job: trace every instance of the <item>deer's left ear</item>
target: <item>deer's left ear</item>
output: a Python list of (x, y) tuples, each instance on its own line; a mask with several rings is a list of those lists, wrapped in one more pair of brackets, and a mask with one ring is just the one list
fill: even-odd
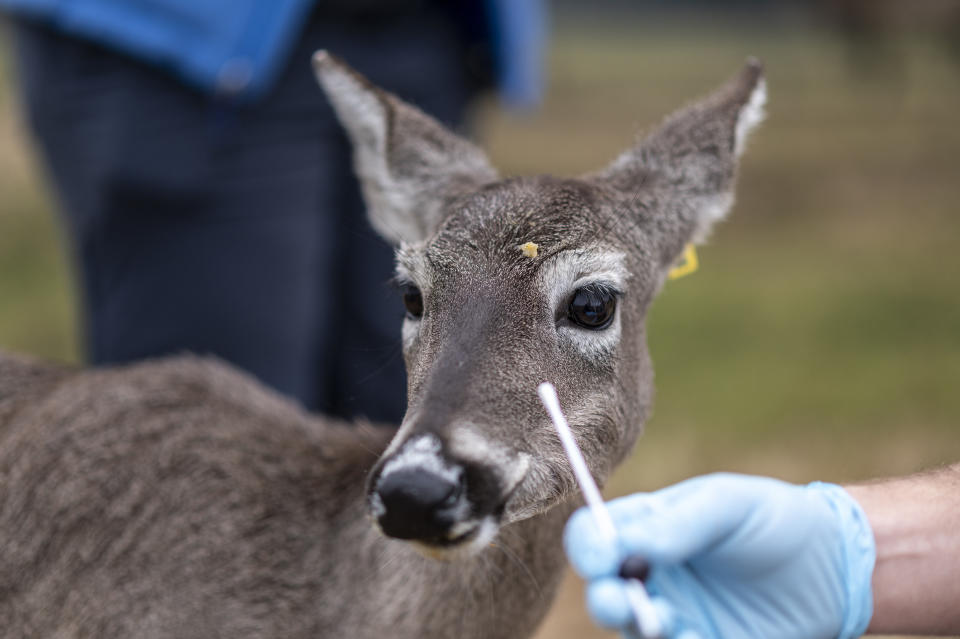
[(481, 150), (467, 140), (458, 136), (427, 115), (393, 95), (374, 86), (365, 78), (336, 57), (324, 51), (317, 51), (312, 60), (317, 79), (327, 94), (336, 114), (346, 130), (353, 146), (355, 168), (360, 181), (371, 224), (384, 238), (394, 244), (419, 242), (429, 237), (441, 223), (446, 213), (446, 204), (458, 197), (496, 179), (497, 174)]
[(664, 268), (673, 264), (688, 243), (699, 243), (706, 239), (712, 226), (726, 215), (732, 207), (737, 161), (745, 146), (747, 136), (763, 119), (766, 90), (760, 61), (751, 59), (737, 75), (708, 97), (674, 113), (637, 145), (620, 156), (606, 169), (589, 177), (612, 187), (622, 195), (626, 206), (640, 208), (633, 213), (645, 218), (645, 226), (654, 233)]

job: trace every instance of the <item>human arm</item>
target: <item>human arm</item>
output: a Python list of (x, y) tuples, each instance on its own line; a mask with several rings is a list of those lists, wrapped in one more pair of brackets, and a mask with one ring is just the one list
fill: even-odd
[(869, 627), (870, 633), (960, 634), (960, 463), (947, 468), (898, 479), (846, 486), (847, 490), (865, 511), (876, 539), (876, 563), (872, 580), (874, 611)]
[[(653, 494), (638, 494), (610, 503), (620, 536), (620, 548), (612, 549), (594, 535), (588, 515), (577, 513), (568, 526), (566, 544), (572, 563), (590, 582), (587, 599), (592, 614), (601, 625), (625, 630), (632, 618), (615, 571), (623, 556), (634, 553), (646, 554), (653, 567), (647, 584), (663, 612), (671, 616), (672, 636), (688, 630), (701, 637), (745, 636), (814, 637), (859, 636), (871, 618), (871, 576), (876, 594), (876, 610), (869, 629), (874, 632), (947, 632), (960, 630), (956, 613), (957, 587), (949, 577), (958, 574), (960, 527), (957, 523), (958, 466), (939, 473), (844, 489), (828, 484), (796, 486), (771, 479), (724, 474), (695, 478)], [(878, 528), (879, 560), (874, 574), (873, 535), (868, 520)]]

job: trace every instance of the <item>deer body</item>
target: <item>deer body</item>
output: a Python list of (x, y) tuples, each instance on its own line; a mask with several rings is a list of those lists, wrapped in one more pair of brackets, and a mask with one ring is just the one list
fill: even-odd
[[(306, 413), (217, 361), (185, 356), (105, 370), (67, 370), (0, 353), (0, 626), (5, 637), (197, 638), (418, 637), (506, 638), (530, 636), (548, 608), (564, 565), (559, 537), (566, 518), (578, 502), (574, 479), (534, 389), (545, 378), (554, 382), (594, 475), (602, 481), (633, 446), (651, 402), (652, 378), (642, 318), (676, 256), (730, 206), (735, 163), (764, 87), (754, 64), (712, 97), (678, 114), (603, 172), (577, 180), (542, 177), (499, 180), (480, 151), (401, 101), (372, 87), (335, 58), (319, 53), (314, 68), (355, 146), (357, 166), (374, 226), (398, 245), (398, 271), (409, 313), (402, 330), (409, 381), (409, 411), (398, 431), (345, 424)], [(533, 257), (519, 248), (530, 240), (540, 248)]]
[[(394, 431), (350, 426), (305, 414), (249, 378), (212, 359), (175, 358), (110, 370), (81, 372), (56, 369), (11, 356), (0, 356), (0, 381), (34, 379), (13, 396), (0, 384), (0, 472), (6, 480), (0, 517), (4, 537), (0, 546), (0, 622), (4, 637), (334, 637), (421, 636), (512, 637), (524, 626), (529, 633), (548, 605), (563, 563), (557, 540), (567, 508), (519, 523), (486, 551), (464, 562), (441, 562), (425, 557), (406, 543), (385, 537), (370, 524), (364, 500), (364, 478)], [(503, 583), (524, 584), (520, 590), (502, 588)]]

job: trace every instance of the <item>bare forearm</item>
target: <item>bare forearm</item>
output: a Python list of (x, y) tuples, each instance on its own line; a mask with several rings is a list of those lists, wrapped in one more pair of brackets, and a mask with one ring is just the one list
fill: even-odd
[(844, 487), (862, 506), (874, 531), (877, 548), (877, 560), (872, 582), (874, 597), (874, 612), (869, 628), (870, 633), (952, 634), (960, 632), (960, 463), (945, 469), (899, 479)]

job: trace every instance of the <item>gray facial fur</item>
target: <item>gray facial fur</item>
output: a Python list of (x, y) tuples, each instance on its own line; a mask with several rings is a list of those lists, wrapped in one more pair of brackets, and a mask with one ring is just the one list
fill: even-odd
[[(327, 53), (315, 56), (316, 74), (354, 143), (356, 163), (374, 227), (398, 246), (398, 272), (424, 294), (423, 318), (406, 320), (403, 330), (409, 381), (409, 412), (397, 432), (306, 414), (241, 373), (215, 360), (183, 356), (100, 370), (67, 369), (0, 352), (0, 626), (5, 637), (268, 638), (364, 637), (494, 639), (530, 636), (552, 601), (564, 564), (559, 543), (563, 522), (579, 501), (572, 475), (534, 388), (541, 380), (552, 380), (594, 475), (602, 482), (631, 449), (651, 408), (653, 382), (644, 328), (646, 310), (686, 243), (701, 240), (731, 205), (736, 164), (749, 130), (761, 119), (764, 90), (760, 65), (753, 61), (710, 97), (678, 112), (604, 170), (578, 178), (527, 177), (499, 179), (480, 149), (368, 82)], [(453, 511), (464, 514), (458, 532), (480, 521), (481, 533), (453, 549), (387, 539), (370, 522), (378, 476), (420, 465), (467, 483)], [(570, 323), (565, 309), (576, 288), (597, 282), (617, 290), (619, 302), (609, 328), (593, 332)], [(538, 245), (535, 257), (520, 249), (528, 241)]]
[[(491, 442), (510, 442), (512, 454), (500, 453), (498, 474), (507, 475), (518, 459), (530, 459), (526, 478), (505, 504), (506, 522), (543, 512), (575, 490), (568, 466), (534, 390), (546, 378), (554, 383), (595, 476), (602, 481), (631, 448), (651, 407), (652, 375), (644, 332), (644, 316), (666, 273), (688, 242), (701, 242), (732, 205), (736, 161), (750, 129), (762, 119), (765, 88), (759, 63), (751, 59), (739, 75), (711, 96), (672, 115), (658, 129), (603, 170), (574, 180), (543, 176), (492, 181), (489, 163), (477, 148), (447, 132), (435, 134), (437, 125), (393, 96), (372, 87), (335, 58), (320, 52), (315, 58), (315, 70), (354, 143), (356, 166), (366, 193), (395, 192), (440, 193), (430, 208), (368, 194), (371, 215), (391, 228), (420, 229), (399, 239), (398, 275), (421, 289), (426, 307), (422, 319), (407, 319), (403, 330), (409, 381), (409, 413), (394, 444), (426, 431), (444, 440), (468, 423), (472, 433), (483, 433)], [(609, 329), (595, 332), (572, 326), (562, 318), (575, 285), (595, 281), (613, 285), (622, 293), (616, 318)], [(529, 257), (519, 248), (529, 241), (538, 245), (537, 257)], [(424, 171), (409, 171), (408, 166), (433, 168), (425, 184)], [(395, 157), (387, 140), (405, 151)], [(467, 165), (485, 168), (470, 174)]]

